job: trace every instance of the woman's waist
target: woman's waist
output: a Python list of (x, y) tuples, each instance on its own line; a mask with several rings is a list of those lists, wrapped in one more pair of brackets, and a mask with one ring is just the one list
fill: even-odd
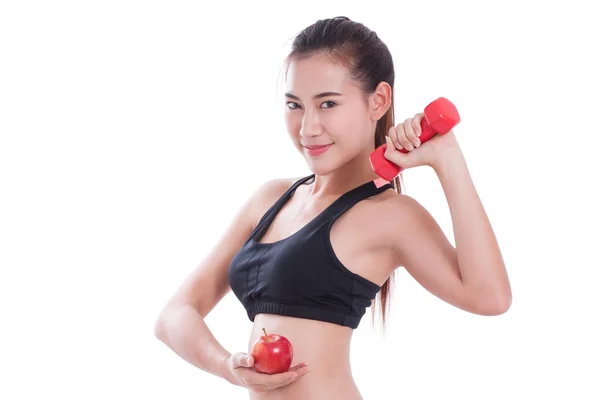
[(350, 369), (350, 343), (353, 330), (347, 327), (321, 321), (270, 314), (258, 314), (255, 318), (253, 327), (248, 344), (248, 353), (250, 354), (255, 343), (265, 332), (269, 335), (276, 334), (283, 336), (289, 340), (293, 349), (292, 366), (301, 363), (306, 363), (311, 371), (331, 369), (334, 365), (336, 369), (349, 375)]
[(358, 388), (351, 375), (334, 369), (313, 369), (312, 367), (310, 372), (292, 383), (265, 393), (259, 393), (251, 392), (250, 397), (253, 400), (363, 400)]

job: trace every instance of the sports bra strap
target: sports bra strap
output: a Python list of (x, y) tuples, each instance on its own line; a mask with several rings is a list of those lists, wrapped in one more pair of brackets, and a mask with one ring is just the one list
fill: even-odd
[(394, 187), (389, 183), (377, 188), (373, 181), (370, 181), (349, 191), (331, 205), (327, 210), (328, 216), (328, 220), (335, 220), (354, 205), (360, 201)]
[(310, 180), (310, 179), (314, 179), (315, 175), (311, 173), (311, 175), (301, 178), (298, 180), (280, 196), (276, 202), (269, 208), (261, 218), (253, 232), (248, 239), (248, 241), (258, 236), (262, 235), (264, 228), (269, 226), (274, 218), (279, 212), (300, 185), (304, 184)]

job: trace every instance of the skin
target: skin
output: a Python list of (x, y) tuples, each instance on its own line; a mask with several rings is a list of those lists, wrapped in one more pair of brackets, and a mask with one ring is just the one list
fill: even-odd
[[(510, 307), (511, 291), (504, 263), (489, 221), (469, 175), (463, 155), (453, 132), (433, 138), (422, 146), (418, 138), (422, 112), (390, 129), (386, 157), (406, 169), (423, 165), (432, 167), (439, 177), (448, 201), (452, 217), (456, 246), (452, 246), (430, 214), (416, 200), (389, 190), (358, 203), (344, 214), (335, 224), (331, 232), (332, 243), (337, 256), (350, 270), (381, 286), (395, 269), (402, 266), (425, 288), (441, 299), (468, 312), (484, 315), (500, 315)], [(290, 64), (286, 91), (295, 97), (286, 97), (285, 122), (291, 140), (316, 176), (314, 184), (301, 186), (275, 219), (261, 241), (272, 242), (288, 237), (307, 223), (343, 193), (367, 181), (377, 179), (368, 162), (368, 156), (374, 149), (373, 140), (376, 123), (390, 107), (391, 89), (386, 83), (381, 83), (373, 94), (366, 96), (354, 82), (350, 81), (346, 70), (317, 56)], [(361, 395), (352, 377), (349, 354), (353, 329), (324, 322), (261, 314), (256, 317), (248, 349), (261, 334), (263, 328), (287, 336), (294, 343), (295, 355), (292, 365), (302, 362), (307, 364), (312, 372), (293, 383), (271, 392), (250, 395), (252, 399), (292, 399), (299, 398), (360, 399)], [(333, 144), (324, 154), (314, 157), (309, 155), (303, 146)], [(323, 92), (338, 92), (341, 96), (312, 97)], [(279, 187), (279, 196), (292, 183), (293, 179)], [(410, 154), (405, 155), (396, 149), (408, 149)]]
[[(391, 128), (385, 157), (406, 169), (421, 166), (431, 166), (438, 176), (448, 202), (456, 247), (451, 244), (428, 211), (411, 197), (388, 190), (357, 203), (336, 221), (331, 231), (331, 241), (336, 255), (349, 270), (379, 285), (383, 284), (395, 269), (403, 268), (426, 289), (442, 300), (468, 312), (483, 315), (500, 315), (509, 309), (512, 296), (506, 269), (492, 228), (473, 184), (464, 158), (453, 132), (436, 136), (422, 145), (418, 138), (421, 112)], [(267, 314), (257, 314), (248, 342), (247, 353), (230, 354), (217, 343), (201, 320), (185, 320), (190, 332), (195, 326), (194, 336), (202, 335), (204, 351), (189, 350), (184, 343), (186, 332), (177, 330), (181, 324), (169, 323), (169, 319), (182, 321), (183, 305), (191, 306), (203, 319), (228, 291), (227, 269), (231, 260), (264, 213), (298, 177), (270, 181), (260, 187), (239, 212), (224, 236), (165, 308), (163, 322), (157, 325), (157, 335), (174, 348), (188, 361), (235, 384), (249, 388), (250, 399), (347, 399), (363, 399), (353, 378), (350, 361), (351, 328), (325, 322)], [(260, 242), (274, 242), (285, 238), (299, 230), (345, 192), (378, 177), (371, 169), (368, 158), (373, 149), (376, 123), (391, 106), (391, 87), (383, 81), (371, 94), (364, 94), (358, 85), (350, 80), (345, 69), (319, 56), (291, 63), (286, 82), (286, 94), (284, 111), (287, 131), (293, 144), (316, 175), (314, 183), (300, 186), (275, 218)], [(251, 353), (253, 344), (263, 333), (263, 329), (287, 337), (295, 347), (292, 372), (270, 376), (253, 372), (252, 363), (243, 366), (241, 359)], [(304, 146), (333, 144), (326, 152), (318, 156), (310, 156)], [(340, 96), (313, 97), (324, 92), (338, 92)], [(405, 147), (408, 155), (396, 150)]]

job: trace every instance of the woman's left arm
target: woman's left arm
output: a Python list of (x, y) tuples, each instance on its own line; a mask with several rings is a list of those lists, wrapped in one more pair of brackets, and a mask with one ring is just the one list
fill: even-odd
[(500, 249), (492, 227), (475, 187), (460, 148), (456, 147), (455, 152), (447, 152), (445, 156), (440, 156), (432, 166), (439, 179), (449, 206), (453, 228), (458, 263), (464, 288), (472, 293), (475, 298), (487, 307), (487, 313), (498, 314), (505, 312), (510, 306), (512, 298), (510, 284)]
[(399, 263), (425, 288), (442, 299), (464, 310), (483, 315), (498, 315), (507, 311), (513, 300), (508, 276), (499, 246), (490, 222), (474, 185), (462, 152), (452, 131), (442, 137), (432, 139), (431, 146), (416, 148), (408, 154), (403, 155), (396, 151), (390, 151), (390, 157), (400, 162), (420, 164), (424, 161), (433, 168), (439, 179), (449, 206), (453, 228), (455, 243), (453, 247), (431, 215), (417, 201), (406, 195), (398, 196), (394, 209), (395, 221), (395, 248)]

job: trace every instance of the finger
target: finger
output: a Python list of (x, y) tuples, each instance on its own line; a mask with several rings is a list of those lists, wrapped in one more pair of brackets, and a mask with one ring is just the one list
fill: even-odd
[(272, 386), (279, 385), (286, 381), (290, 379), (296, 379), (300, 374), (296, 371), (289, 371), (282, 373), (275, 374), (271, 374), (259, 373), (252, 370), (248, 370), (245, 378), (248, 383), (252, 385), (257, 385)]
[(308, 366), (304, 366), (296, 371), (298, 375), (297, 376), (296, 378), (298, 379), (310, 372), (310, 368), (309, 370)]
[(397, 133), (396, 128), (392, 126), (388, 132), (388, 135), (391, 140), (392, 145), (398, 150), (403, 149), (403, 147), (398, 140), (398, 136)]
[(288, 385), (300, 378), (300, 377), (304, 375), (300, 375), (297, 377), (288, 379), (288, 380), (277, 385), (273, 387), (273, 389), (280, 388)]
[(307, 367), (307, 364), (303, 362), (300, 363), (290, 368), (289, 371), (297, 371), (303, 368), (303, 367)]
[(407, 138), (414, 147), (414, 148), (418, 148), (420, 145), (420, 141), (416, 135), (416, 134), (413, 128), (413, 119), (411, 118), (406, 120), (403, 124), (405, 132)]
[(412, 120), (412, 126), (415, 133), (419, 139), (422, 133), (421, 124), (422, 120), (424, 117), (424, 113), (417, 113), (413, 119)]
[(271, 387), (262, 385), (247, 385), (248, 388), (252, 391), (256, 393), (265, 393), (271, 391), (272, 389)]
[(275, 389), (283, 387), (288, 385), (296, 380), (298, 378), (292, 378), (294, 379), (290, 379), (282, 383), (272, 387), (272, 389)]
[(397, 150), (394, 146), (390, 138), (386, 135), (386, 140), (387, 146), (384, 155), (386, 159), (399, 166), (402, 166), (404, 159), (407, 155)]
[(289, 369), (291, 370), (288, 371), (292, 371), (297, 373), (297, 378), (299, 378), (303, 376), (310, 371), (307, 365), (303, 363), (300, 364)]
[(407, 136), (407, 134), (405, 130), (405, 123), (399, 124), (396, 128), (397, 133), (398, 131), (398, 140), (403, 147), (407, 150), (410, 151), (414, 150), (414, 146), (410, 141)]
[(277, 388), (285, 386), (301, 378), (310, 372), (307, 366), (304, 366), (299, 369), (298, 368), (298, 372), (297, 376), (291, 378), (275, 386), (274, 388)]

